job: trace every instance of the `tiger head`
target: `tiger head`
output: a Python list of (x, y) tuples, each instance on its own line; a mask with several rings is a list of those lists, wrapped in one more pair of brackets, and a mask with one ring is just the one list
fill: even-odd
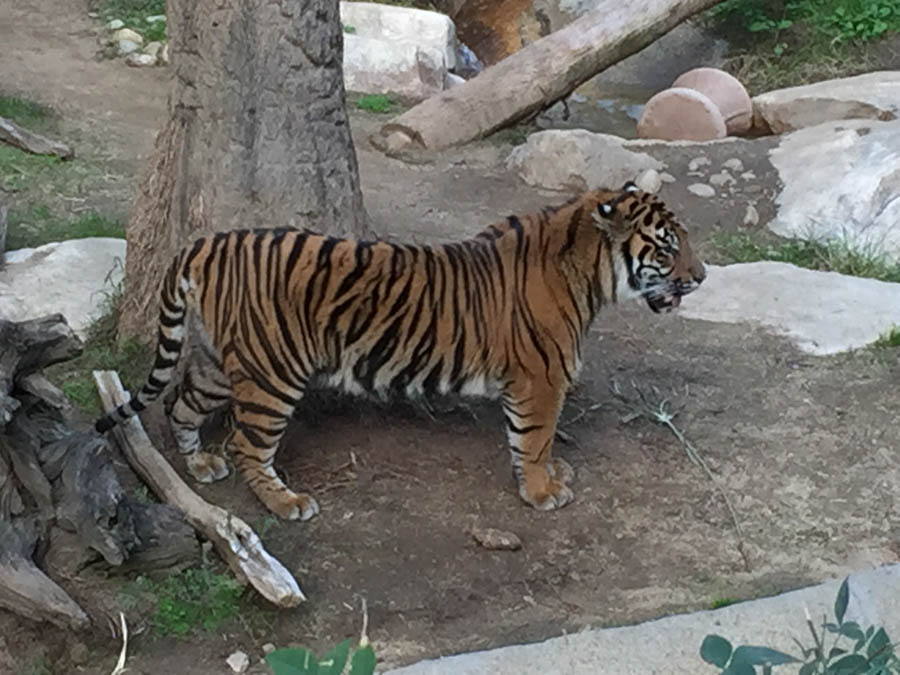
[(604, 193), (593, 215), (596, 225), (611, 234), (614, 250), (622, 256), (618, 268), (624, 275), (619, 284), (619, 296), (631, 294), (643, 296), (653, 312), (669, 311), (680, 304), (681, 297), (697, 289), (706, 276), (705, 266), (694, 254), (688, 240), (687, 232), (664, 203), (652, 194), (641, 190), (632, 182), (627, 182), (618, 193)]

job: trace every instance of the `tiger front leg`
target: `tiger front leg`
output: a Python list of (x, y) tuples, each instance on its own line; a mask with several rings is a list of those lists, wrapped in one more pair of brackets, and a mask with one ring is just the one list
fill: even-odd
[(551, 510), (563, 507), (574, 499), (573, 491), (567, 485), (574, 477), (574, 471), (568, 463), (558, 458), (552, 458), (551, 451), (558, 418), (564, 396), (562, 387), (555, 390), (549, 387), (537, 389), (527, 383), (518, 390), (512, 385), (504, 398), (504, 410), (507, 422), (509, 443), (514, 474), (518, 482), (520, 496), (527, 503), (539, 510)]

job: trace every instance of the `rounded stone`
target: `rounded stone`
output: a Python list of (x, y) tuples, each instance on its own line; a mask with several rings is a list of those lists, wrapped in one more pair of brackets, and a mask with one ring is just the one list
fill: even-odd
[(705, 95), (692, 89), (678, 87), (663, 90), (652, 97), (645, 106), (637, 127), (637, 137), (647, 139), (705, 141), (724, 138), (727, 134), (724, 118), (715, 103)]
[(723, 117), (728, 135), (737, 135), (745, 133), (751, 128), (753, 117), (753, 106), (748, 93), (742, 83), (727, 72), (714, 68), (702, 67), (688, 71), (676, 79), (671, 87), (688, 88), (700, 92), (715, 103)]

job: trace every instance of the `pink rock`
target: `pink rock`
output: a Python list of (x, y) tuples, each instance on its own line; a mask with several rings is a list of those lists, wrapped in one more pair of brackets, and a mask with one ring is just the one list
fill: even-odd
[(713, 101), (700, 92), (686, 88), (670, 88), (656, 94), (647, 102), (637, 126), (638, 138), (647, 138), (669, 140), (705, 141), (723, 138), (727, 135), (725, 121), (719, 109)]
[(731, 135), (747, 133), (752, 124), (753, 108), (750, 97), (741, 82), (729, 74), (719, 69), (703, 67), (688, 71), (675, 80), (672, 87), (683, 87), (693, 89), (703, 94), (715, 103), (719, 109), (725, 121), (727, 133)]

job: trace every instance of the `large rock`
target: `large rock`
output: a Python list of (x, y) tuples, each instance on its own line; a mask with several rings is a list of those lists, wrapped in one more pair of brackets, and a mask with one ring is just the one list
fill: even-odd
[(900, 114), (900, 71), (882, 71), (846, 78), (824, 81), (812, 84), (771, 91), (752, 98), (754, 109), (754, 127), (776, 133), (781, 133), (815, 125), (828, 121), (861, 118), (884, 121), (895, 120)]
[(775, 333), (789, 337), (802, 350), (815, 355), (827, 355), (867, 346), (900, 323), (900, 284), (805, 269), (781, 262), (758, 262), (723, 266), (707, 265), (708, 278), (698, 290), (683, 298), (680, 310), (682, 317), (729, 323), (750, 323), (764, 327)]
[(507, 159), (507, 168), (514, 171), (528, 184), (553, 190), (580, 191), (601, 187), (617, 188), (629, 180), (634, 180), (643, 172), (649, 169), (660, 171), (664, 168), (662, 163), (638, 149), (641, 144), (606, 134), (598, 134), (582, 130), (548, 130), (529, 135), (526, 143), (515, 148)]
[(370, 93), (392, 92), (413, 98), (425, 98), (444, 89), (448, 71), (456, 66), (457, 45), (454, 24), (447, 16), (432, 11), (372, 3), (340, 2), (341, 21), (352, 32), (345, 32), (343, 68), (346, 88), (351, 91)]
[(793, 132), (783, 137), (779, 145), (770, 151), (770, 161), (777, 170), (783, 187), (776, 199), (777, 215), (767, 226), (781, 236), (810, 239), (838, 239), (871, 252), (880, 252), (900, 262), (900, 121), (888, 122), (849, 120), (829, 123)]
[(88, 238), (48, 244), (35, 248), (7, 252), (4, 257), (4, 264), (0, 270), (0, 318), (15, 321), (20, 321), (58, 312), (63, 314), (74, 331), (83, 337), (92, 322), (102, 314), (108, 295), (121, 281), (126, 249), (126, 240), (110, 238)]
[(678, 77), (672, 84), (673, 88), (685, 87), (700, 92), (713, 101), (724, 119), (728, 135), (743, 134), (750, 129), (752, 121), (752, 102), (745, 88), (739, 80), (721, 69), (706, 67), (692, 69)]
[(638, 137), (644, 139), (706, 141), (724, 138), (727, 134), (726, 120), (715, 102), (703, 93), (690, 88), (676, 87), (661, 91), (652, 97), (645, 106), (637, 125)]

